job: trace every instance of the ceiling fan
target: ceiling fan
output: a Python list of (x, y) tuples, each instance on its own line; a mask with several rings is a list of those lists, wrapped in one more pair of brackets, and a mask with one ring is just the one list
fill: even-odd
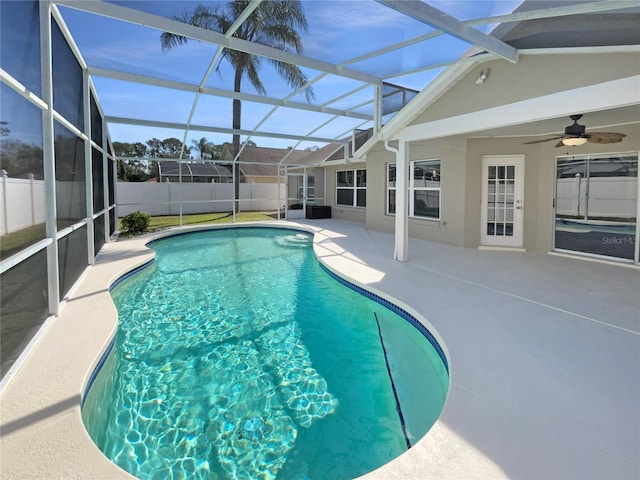
[(550, 138), (528, 142), (524, 144), (536, 144), (556, 140), (560, 140), (554, 147), (571, 146), (578, 146), (587, 143), (585, 142), (606, 144), (613, 143), (620, 143), (626, 135), (621, 133), (611, 132), (595, 132), (585, 133), (586, 126), (578, 124), (578, 120), (584, 115), (578, 114), (576, 115), (571, 115), (570, 118), (574, 123), (566, 127), (564, 131), (564, 135), (557, 136)]

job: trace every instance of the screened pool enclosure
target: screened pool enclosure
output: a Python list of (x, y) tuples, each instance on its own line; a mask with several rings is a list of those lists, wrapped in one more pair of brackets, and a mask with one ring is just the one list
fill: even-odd
[[(246, 210), (272, 211), (277, 218), (295, 218), (308, 205), (348, 205), (366, 210), (367, 189), (374, 181), (360, 152), (388, 123), (401, 116), (408, 104), (427, 88), (444, 86), (443, 76), (465, 75), (479, 57), (517, 64), (519, 50), (489, 34), (499, 25), (516, 26), (521, 22), (577, 15), (619, 13), (638, 6), (632, 2), (524, 2), (518, 1), (434, 2), (386, 0), (338, 1), (301, 1), (305, 19), (296, 23), (299, 43), (289, 48), (276, 39), (249, 35), (257, 16), (270, 0), (232, 2), (237, 8), (224, 28), (196, 22), (193, 15), (200, 3), (210, 13), (231, 13), (230, 2), (37, 0), (1, 1), (0, 127), (1, 139), (0, 201), (2, 345), (2, 374), (3, 378), (48, 318), (58, 315), (62, 302), (118, 228), (118, 217), (138, 209), (159, 215)], [(440, 219), (440, 161), (429, 160), (424, 165), (419, 203), (398, 210)], [(114, 143), (139, 143), (164, 139), (177, 140), (178, 149), (170, 155), (151, 153), (136, 157), (117, 157)], [(383, 167), (394, 178), (376, 179), (387, 215), (395, 215), (402, 187), (395, 184), (395, 163)], [(140, 162), (147, 170), (154, 166), (153, 181), (137, 184), (124, 182), (119, 170), (120, 161)], [(230, 56), (251, 54), (257, 69), (238, 80)], [(195, 146), (200, 138), (226, 149), (227, 156), (207, 153)], [(567, 205), (575, 218), (588, 215), (583, 206)], [(349, 164), (350, 172), (326, 172), (324, 167)], [(163, 34), (180, 40), (163, 48)], [(249, 81), (257, 74), (261, 82)]]

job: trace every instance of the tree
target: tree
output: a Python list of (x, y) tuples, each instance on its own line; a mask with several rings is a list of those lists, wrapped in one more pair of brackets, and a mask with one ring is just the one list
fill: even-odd
[(117, 157), (122, 157), (141, 158), (147, 156), (147, 146), (139, 142), (134, 143), (122, 142), (113, 142), (112, 147), (113, 145), (114, 152)]
[(146, 142), (148, 148), (147, 152), (149, 156), (153, 158), (157, 158), (162, 156), (162, 142), (158, 139), (154, 137)]
[[(144, 158), (148, 154), (148, 150), (145, 144), (138, 142), (133, 143), (125, 142), (114, 142), (112, 144), (115, 156), (118, 157), (117, 164), (117, 177), (123, 181), (136, 182), (145, 182), (149, 177), (147, 162), (144, 162), (138, 159)], [(123, 160), (122, 157), (129, 158), (129, 160)]]
[[(182, 141), (176, 138), (172, 137), (162, 140), (160, 140), (154, 137), (146, 142), (148, 156), (152, 158), (164, 158), (179, 159), (182, 148)], [(185, 147), (182, 158), (183, 159), (190, 159), (191, 147)]]
[[(232, 35), (237, 38), (287, 51), (293, 50), (297, 53), (302, 53), (302, 42), (297, 29), (307, 30), (307, 23), (300, 0), (269, 0), (261, 3)], [(234, 92), (241, 92), (242, 79), (246, 77), (258, 93), (265, 95), (266, 90), (258, 74), (264, 60), (272, 64), (279, 75), (283, 77), (292, 88), (298, 89), (308, 83), (308, 79), (297, 65), (283, 62), (225, 48), (220, 58), (229, 62), (234, 69)], [(229, 2), (222, 8), (199, 5), (191, 12), (186, 12), (174, 19), (191, 25), (221, 33), (226, 33), (250, 3), (248, 0), (234, 0)], [(188, 38), (165, 31), (161, 36), (161, 45), (164, 50), (169, 50), (188, 42)], [(233, 99), (232, 129), (237, 130), (241, 129), (241, 100)], [(239, 164), (234, 163), (236, 212), (239, 208)], [(240, 148), (240, 136), (234, 133), (232, 150), (234, 158), (238, 155)], [(313, 91), (308, 87), (304, 93), (309, 101), (313, 98)]]
[(215, 146), (213, 143), (208, 141), (205, 137), (202, 137), (198, 140), (192, 140), (193, 145), (194, 143), (195, 148), (199, 150), (200, 154), (200, 159), (203, 160), (208, 157), (209, 158), (213, 158)]
[[(161, 156), (168, 158), (179, 158), (182, 150), (182, 141), (173, 137), (165, 139), (161, 142)], [(191, 147), (186, 147), (186, 144), (182, 153), (182, 159), (190, 159)]]
[(119, 179), (130, 182), (146, 182), (149, 178), (149, 174), (147, 162), (136, 159), (126, 160), (118, 159), (117, 171)]

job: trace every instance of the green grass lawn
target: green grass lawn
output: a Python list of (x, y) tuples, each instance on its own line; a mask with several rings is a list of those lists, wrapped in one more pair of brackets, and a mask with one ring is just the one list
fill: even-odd
[[(0, 237), (0, 258), (4, 259), (37, 242), (46, 238), (46, 225), (43, 223), (37, 225), (25, 228)], [(68, 220), (59, 220), (57, 224), (58, 232), (75, 222)]]
[[(222, 212), (220, 213), (197, 214), (189, 215), (183, 215), (182, 220), (182, 225), (214, 224), (233, 223), (233, 214), (230, 212)], [(238, 212), (236, 215), (236, 223), (242, 222), (265, 221), (277, 219), (277, 212)], [(177, 214), (173, 216), (152, 216), (150, 221), (149, 230), (150, 232), (173, 226), (180, 226), (180, 218)]]
[(45, 238), (45, 223), (25, 228), (9, 234), (0, 237), (0, 258), (4, 259), (21, 250)]
[[(34, 243), (45, 238), (45, 224), (35, 225), (0, 237), (0, 258), (6, 258)], [(224, 212), (222, 213), (199, 214), (193, 215), (183, 215), (183, 225), (233, 223), (233, 216), (231, 212)], [(240, 212), (236, 214), (236, 222), (241, 222), (264, 221), (277, 219), (277, 212)], [(159, 216), (151, 217), (149, 231), (154, 231), (173, 226), (178, 226), (180, 223), (179, 215), (173, 216)], [(59, 224), (57, 228), (61, 229), (67, 226), (69, 222), (66, 224)]]

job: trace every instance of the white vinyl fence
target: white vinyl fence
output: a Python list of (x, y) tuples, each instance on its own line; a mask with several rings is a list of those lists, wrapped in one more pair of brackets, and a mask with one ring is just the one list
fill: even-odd
[[(587, 180), (579, 177), (561, 178), (557, 180), (557, 205), (556, 210), (558, 215), (577, 216), (619, 217), (627, 218), (636, 216), (637, 196), (637, 177), (594, 177)], [(588, 183), (588, 203), (587, 200), (587, 181)]]
[[(123, 216), (135, 211), (141, 211), (146, 212), (153, 216), (158, 215), (178, 215), (180, 211), (180, 202), (182, 202), (182, 214), (188, 214), (222, 212), (230, 212), (233, 208), (234, 185), (230, 183), (141, 183), (117, 182), (117, 191), (118, 216)], [(278, 185), (262, 183), (241, 183), (240, 188), (240, 209), (246, 211), (276, 211), (285, 204), (286, 190), (285, 184), (280, 184), (280, 199), (278, 203)]]
[(45, 186), (43, 180), (25, 179), (16, 178), (0, 177), (0, 235), (4, 235), (45, 222)]

